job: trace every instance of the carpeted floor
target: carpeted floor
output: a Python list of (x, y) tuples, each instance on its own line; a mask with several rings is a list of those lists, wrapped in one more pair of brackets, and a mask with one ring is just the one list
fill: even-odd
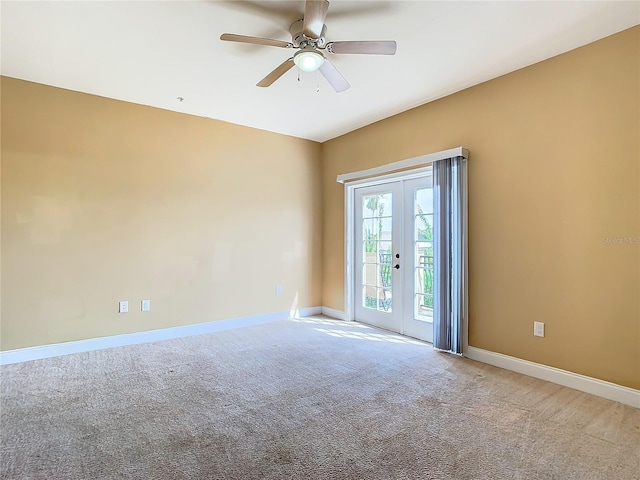
[(1, 478), (6, 479), (115, 479), (482, 479), (633, 480), (640, 478), (640, 410), (546, 382), (435, 351), (428, 345), (361, 325), (318, 318), (289, 320), (200, 336), (73, 355), (1, 367)]

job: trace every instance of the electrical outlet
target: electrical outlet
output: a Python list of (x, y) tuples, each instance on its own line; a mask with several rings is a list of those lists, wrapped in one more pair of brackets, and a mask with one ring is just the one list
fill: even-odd
[(534, 336), (543, 337), (544, 337), (544, 323), (542, 322), (534, 322)]
[(282, 287), (281, 285), (277, 285), (275, 289), (275, 294), (279, 296), (282, 295)]
[(150, 300), (146, 299), (141, 301), (141, 311), (146, 312), (146, 311), (150, 311)]
[(120, 301), (119, 304), (119, 313), (127, 313), (128, 311), (128, 301)]

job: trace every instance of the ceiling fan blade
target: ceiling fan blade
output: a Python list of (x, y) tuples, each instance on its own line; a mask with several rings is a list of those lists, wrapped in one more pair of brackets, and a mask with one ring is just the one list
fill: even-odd
[(326, 79), (331, 85), (337, 93), (342, 92), (350, 88), (350, 85), (338, 71), (335, 67), (326, 57), (319, 69), (320, 72)]
[(319, 38), (322, 32), (327, 13), (329, 6), (329, 1), (325, 0), (306, 0), (305, 9), (303, 20), (303, 32), (307, 37), (315, 39)]
[(389, 55), (393, 55), (396, 53), (397, 45), (395, 41), (339, 41), (337, 42), (328, 42), (325, 48), (329, 52), (335, 54), (366, 54)]
[(227, 41), (255, 44), (262, 45), (279, 47), (286, 48), (292, 48), (293, 44), (289, 42), (258, 37), (249, 36), (225, 33), (220, 36), (220, 40)]
[(258, 87), (267, 87), (274, 83), (278, 79), (294, 66), (293, 56), (285, 61), (277, 67), (257, 84)]

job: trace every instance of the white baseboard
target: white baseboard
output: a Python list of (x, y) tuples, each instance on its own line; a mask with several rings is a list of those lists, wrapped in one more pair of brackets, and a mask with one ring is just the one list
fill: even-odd
[(139, 344), (216, 332), (251, 326), (282, 320), (296, 316), (307, 316), (319, 314), (323, 311), (321, 307), (300, 308), (294, 312), (276, 312), (267, 314), (221, 320), (209, 322), (134, 333), (111, 336), (25, 348), (0, 352), (0, 365), (10, 364), (52, 357), (129, 345)]
[(640, 409), (640, 391), (605, 381), (548, 366), (469, 346), (464, 354), (467, 358), (551, 382), (622, 403)]
[(328, 307), (322, 306), (321, 309), (321, 313), (332, 318), (340, 320), (344, 320), (345, 319), (345, 315), (344, 311), (342, 311)]
[[(302, 317), (321, 314), (344, 321), (344, 312), (328, 307), (303, 307), (295, 312), (276, 312), (267, 314), (235, 318), (163, 329), (104, 337), (12, 350), (0, 352), (0, 365), (4, 365), (70, 354), (130, 345), (146, 343), (222, 331), (268, 323), (298, 316)], [(560, 369), (469, 346), (464, 354), (467, 358), (572, 388), (635, 407), (640, 409), (640, 391)]]
[(318, 306), (314, 307), (306, 307), (289, 312), (288, 318), (292, 318), (305, 317), (315, 315), (320, 315), (322, 312), (322, 307)]

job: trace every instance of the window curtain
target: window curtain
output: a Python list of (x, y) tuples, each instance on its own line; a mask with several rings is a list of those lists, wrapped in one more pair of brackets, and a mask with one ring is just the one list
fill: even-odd
[(433, 172), (434, 224), (433, 228), (434, 242), (434, 293), (433, 342), (434, 348), (458, 354), (463, 354), (463, 328), (467, 320), (467, 274), (466, 270), (467, 258), (467, 160), (460, 156), (433, 162)]

